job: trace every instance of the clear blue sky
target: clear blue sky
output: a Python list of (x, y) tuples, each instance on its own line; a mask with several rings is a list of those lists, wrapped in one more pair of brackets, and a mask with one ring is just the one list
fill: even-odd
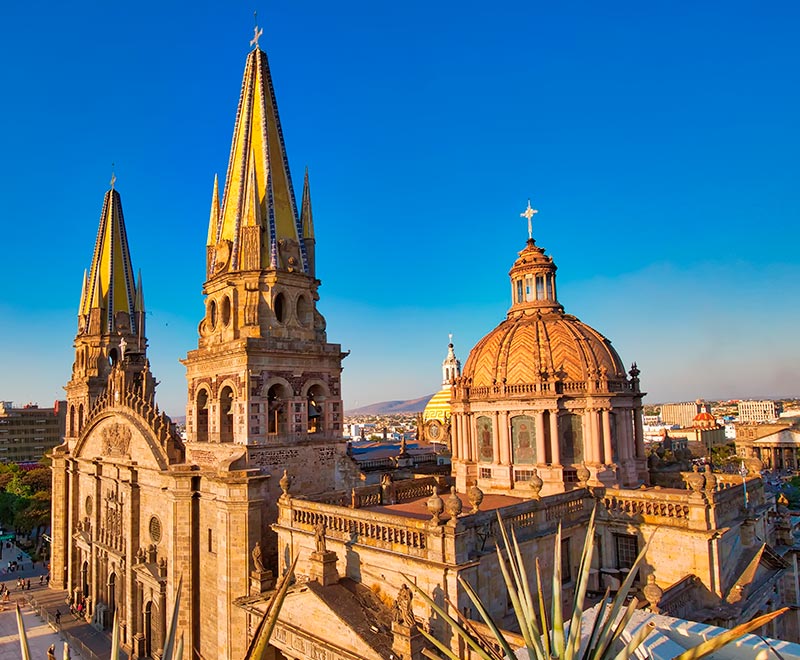
[(179, 361), (195, 344), (203, 308), (204, 246), (214, 173), (224, 176), (254, 7), (259, 9), (296, 188), (309, 165), (317, 236), (321, 312), (328, 318), (328, 339), (353, 352), (344, 362), (343, 390), (346, 407), (423, 395), (439, 389), (448, 331), (463, 362), (473, 344), (502, 320), (510, 303), (507, 272), (528, 235), (521, 213), (529, 196), (538, 210), (533, 235), (558, 264), (559, 298), (566, 309), (610, 338), (626, 363), (638, 361), (649, 401), (800, 394), (798, 217), (800, 213), (800, 57), (797, 36), (800, 6), (794, 2), (419, 2), (281, 1), (266, 3), (15, 3), (4, 8), (1, 39), (0, 170), (3, 257), (0, 264), (0, 399), (51, 404), (69, 378), (82, 273), (89, 266), (102, 200), (114, 161), (135, 268), (143, 270), (151, 357), (162, 408), (179, 416), (185, 409), (185, 375)]

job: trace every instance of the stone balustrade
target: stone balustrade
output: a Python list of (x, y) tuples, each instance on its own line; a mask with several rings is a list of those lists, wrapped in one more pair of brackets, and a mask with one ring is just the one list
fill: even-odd
[[(645, 523), (701, 530), (710, 530), (719, 528), (741, 516), (745, 501), (745, 488), (740, 477), (715, 473), (716, 482), (713, 490), (698, 490), (661, 488), (656, 491), (642, 490), (606, 489), (603, 496), (604, 507), (610, 517), (633, 518)], [(748, 505), (753, 506), (763, 505), (763, 484), (760, 478), (752, 478), (747, 480)]]
[[(310, 547), (315, 527), (320, 522), (325, 525), (327, 539), (335, 551), (337, 542), (351, 548), (357, 544), (430, 560), (459, 564), (474, 560), (475, 556), (492, 550), (499, 533), (496, 510), (479, 511), (474, 514), (463, 514), (453, 521), (444, 516), (440, 523), (434, 523), (428, 515), (423, 518), (413, 517), (404, 512), (395, 513), (364, 508), (352, 508), (325, 501), (287, 498), (279, 503), (278, 528), (303, 533)], [(566, 527), (575, 524), (583, 524), (588, 518), (595, 501), (585, 488), (536, 500), (527, 500), (503, 508), (503, 523), (513, 528), (520, 543), (553, 531), (559, 522)], [(404, 493), (432, 491), (434, 479), (418, 479), (417, 490), (406, 487)], [(353, 490), (364, 500), (377, 495), (373, 487)]]

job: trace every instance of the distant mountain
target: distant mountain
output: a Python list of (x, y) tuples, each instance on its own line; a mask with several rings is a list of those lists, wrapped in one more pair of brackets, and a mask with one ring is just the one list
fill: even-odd
[(350, 410), (345, 411), (346, 416), (365, 415), (411, 414), (422, 412), (427, 404), (434, 395), (430, 394), (413, 400), (387, 401), (373, 404)]

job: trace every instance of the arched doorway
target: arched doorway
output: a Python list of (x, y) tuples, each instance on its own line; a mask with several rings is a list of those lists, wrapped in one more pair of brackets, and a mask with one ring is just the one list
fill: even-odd
[(144, 638), (144, 653), (146, 657), (152, 657), (152, 601), (148, 601), (145, 605), (144, 610), (144, 628), (143, 632)]
[(89, 567), (88, 562), (84, 561), (81, 568), (81, 591), (83, 598), (87, 598), (90, 592), (89, 589)]
[(196, 409), (196, 440), (199, 442), (208, 442), (208, 394), (207, 390), (203, 389), (197, 394)]
[(220, 442), (233, 442), (233, 389), (229, 386), (225, 386), (220, 395), (220, 417), (219, 421), (220, 435)]
[(108, 584), (108, 622), (113, 621), (116, 604), (116, 573), (110, 573)]

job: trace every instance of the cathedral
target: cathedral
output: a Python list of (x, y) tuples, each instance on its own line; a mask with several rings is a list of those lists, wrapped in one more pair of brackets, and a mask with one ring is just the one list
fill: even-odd
[[(728, 626), (793, 597), (797, 580), (791, 520), (765, 493), (756, 459), (749, 460), (750, 476), (686, 473), (669, 487), (650, 487), (642, 432), (639, 369), (626, 367), (608, 339), (564, 310), (557, 297), (555, 262), (533, 239), (528, 206), (529, 234), (509, 272), (511, 301), (506, 319), (474, 346), (462, 370), (451, 341), (443, 368), (444, 384), (419, 431), (427, 439), (448, 444), (453, 471), (404, 479), (387, 472), (379, 483), (367, 484), (342, 438), (341, 346), (329, 341), (318, 303), (314, 228), (308, 172), (297, 204), (267, 57), (256, 40), (247, 55), (224, 187), (214, 180), (206, 246), (205, 313), (199, 321), (197, 347), (186, 355), (187, 398), (185, 439), (158, 406), (147, 351), (144, 289), (128, 245), (121, 197), (113, 182), (104, 197), (94, 252), (81, 289), (74, 359), (67, 392), (66, 441), (52, 451), (53, 490), (51, 588), (65, 590), (99, 629), (120, 621), (121, 642), (133, 658), (161, 658), (168, 614), (182, 583), (178, 624), (190, 657), (242, 659), (258, 622), (274, 593), (275, 580), (297, 556), (296, 582), (288, 594), (271, 642), (275, 659), (420, 659), (423, 629), (446, 641), (460, 657), (470, 657), (436, 614), (407, 590), (409, 581), (470, 617), (476, 617), (459, 579), (471, 583), (497, 620), (512, 625), (511, 609), (497, 562), (498, 515), (515, 529), (527, 562), (538, 556), (547, 572), (557, 525), (563, 526), (562, 593), (547, 596), (570, 600), (589, 515), (597, 509), (598, 537), (590, 590), (597, 595), (618, 585), (643, 543), (654, 534), (647, 559), (650, 606)], [(796, 615), (772, 634), (797, 635)]]

